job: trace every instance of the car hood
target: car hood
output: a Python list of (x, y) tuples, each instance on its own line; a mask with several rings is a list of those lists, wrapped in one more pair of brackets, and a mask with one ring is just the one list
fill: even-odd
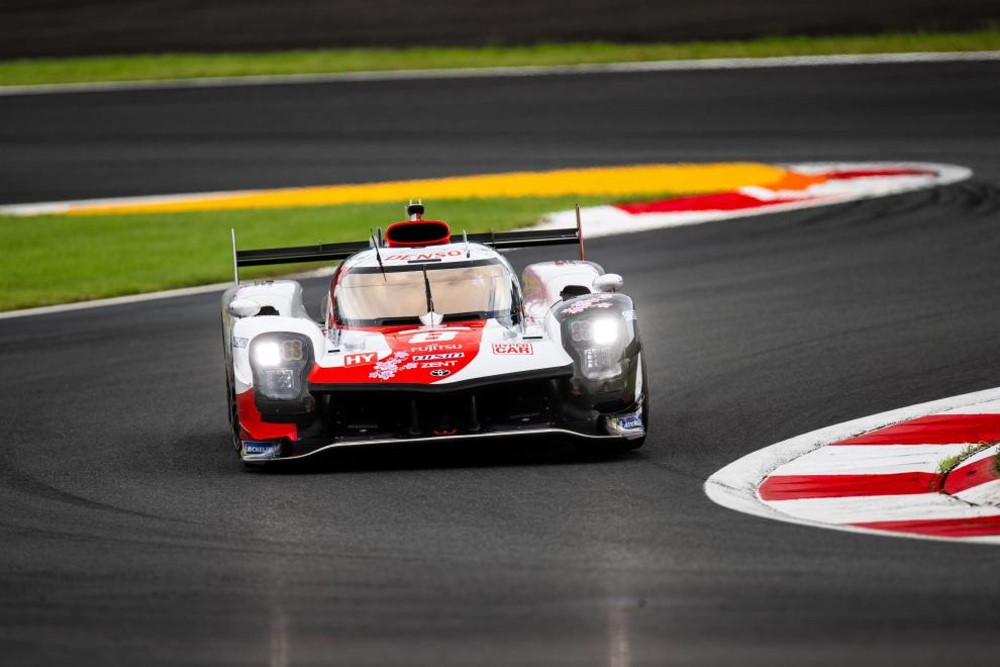
[(420, 385), (445, 385), (472, 380), (568, 368), (573, 362), (559, 344), (542, 337), (525, 338), (520, 331), (502, 326), (495, 319), (427, 327), (392, 327), (345, 330), (340, 334), (340, 346), (329, 349), (317, 362), (308, 378), (311, 384)]

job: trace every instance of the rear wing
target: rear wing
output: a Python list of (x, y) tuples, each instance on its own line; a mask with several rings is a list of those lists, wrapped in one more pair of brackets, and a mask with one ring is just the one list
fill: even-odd
[(579, 229), (557, 229), (553, 230), (532, 230), (496, 233), (490, 232), (465, 235), (468, 241), (489, 246), (497, 250), (558, 245), (577, 245), (580, 241)]
[[(367, 241), (268, 249), (238, 250), (236, 246), (235, 231), (232, 235), (235, 277), (238, 284), (240, 267), (343, 260), (358, 252), (375, 247), (373, 240)], [(490, 246), (497, 250), (558, 245), (579, 245), (583, 259), (583, 247), (581, 230), (579, 226), (575, 229), (532, 230), (494, 233), (490, 232), (464, 235), (467, 241)], [(381, 232), (377, 237), (381, 239)]]
[(342, 260), (358, 252), (371, 248), (371, 243), (367, 241), (332, 244), (324, 244), (270, 249), (236, 250), (234, 241), (234, 251), (235, 263), (237, 267), (250, 266), (257, 266), (326, 261)]

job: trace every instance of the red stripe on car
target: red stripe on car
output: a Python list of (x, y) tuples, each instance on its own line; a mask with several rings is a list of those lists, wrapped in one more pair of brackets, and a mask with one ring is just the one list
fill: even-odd
[(254, 393), (252, 389), (236, 395), (237, 406), (240, 426), (242, 431), (241, 440), (268, 440), (287, 439), (293, 441), (298, 439), (296, 424), (284, 424), (264, 422), (261, 415), (254, 402)]
[[(314, 366), (309, 376), (309, 382), (319, 384), (431, 384), (449, 377), (464, 369), (480, 352), (485, 320), (476, 320), (433, 329), (423, 329), (411, 327), (365, 328), (370, 331), (382, 333), (391, 350), (389, 355), (370, 364), (353, 363), (349, 365), (333, 367)], [(356, 353), (351, 353), (353, 360)]]

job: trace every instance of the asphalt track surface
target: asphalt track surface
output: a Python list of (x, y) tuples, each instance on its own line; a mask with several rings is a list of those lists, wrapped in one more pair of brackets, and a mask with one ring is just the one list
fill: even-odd
[[(0, 653), (10, 665), (365, 664), (996, 665), (1000, 550), (989, 547), (857, 535), (767, 521), (716, 507), (701, 492), (705, 477), (744, 453), (815, 428), (913, 403), (996, 386), (999, 378), (997, 276), (1000, 269), (1000, 64), (886, 66), (170, 91), (0, 99), (3, 196), (9, 201), (299, 182), (319, 182), (654, 160), (925, 160), (966, 164), (977, 171), (974, 180), (950, 187), (837, 207), (592, 241), (592, 258), (623, 274), (638, 303), (653, 388), (652, 436), (638, 453), (612, 457), (564, 446), (408, 448), (371, 450), (272, 475), (243, 471), (227, 441), (216, 296), (207, 295), (0, 322), (0, 427)], [(518, 264), (542, 256), (521, 251)]]
[(599, 40), (636, 42), (747, 38), (769, 35), (875, 34), (890, 31), (978, 29), (1000, 18), (996, 0), (795, 0), (702, 0), (696, 2), (633, 0), (577, 0), (569, 5), (559, 0), (507, 0), (503, 2), (470, 2), (466, 0), (345, 0), (212, 0), (208, 2), (169, 0), (90, 0), (81, 3), (62, 0), (5, 0), (0, 3), (0, 58), (191, 51), (256, 51), (313, 48), (438, 45), (487, 45)]

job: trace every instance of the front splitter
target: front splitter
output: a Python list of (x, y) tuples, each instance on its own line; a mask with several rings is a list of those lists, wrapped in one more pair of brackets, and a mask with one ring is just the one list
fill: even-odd
[(398, 445), (441, 444), (487, 440), (516, 440), (533, 437), (563, 438), (593, 442), (601, 441), (614, 442), (626, 442), (626, 438), (619, 435), (599, 435), (585, 434), (566, 429), (552, 428), (544, 428), (474, 434), (404, 438), (390, 438), (337, 441), (319, 445), (312, 449), (286, 456), (277, 456), (245, 454), (241, 455), (242, 462), (250, 464), (268, 464), (286, 461), (301, 460), (331, 450), (375, 446)]

